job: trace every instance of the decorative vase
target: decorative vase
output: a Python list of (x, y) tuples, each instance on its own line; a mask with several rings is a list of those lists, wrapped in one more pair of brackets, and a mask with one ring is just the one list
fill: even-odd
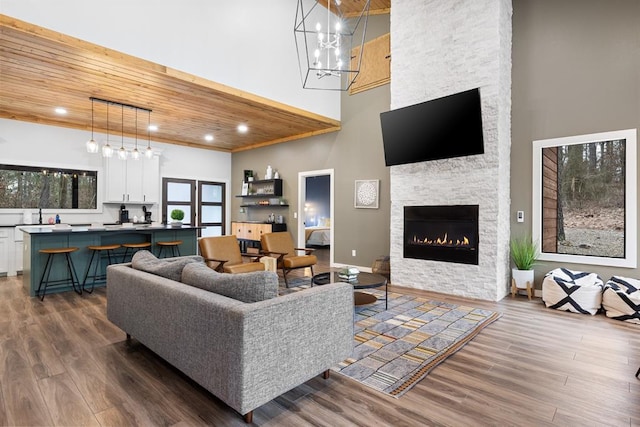
[(529, 282), (529, 285), (532, 289), (534, 286), (534, 270), (520, 270), (516, 268), (512, 268), (512, 278), (515, 282), (517, 289), (527, 289), (527, 282)]
[(182, 227), (183, 223), (182, 221), (177, 221), (173, 220), (171, 223), (171, 227)]

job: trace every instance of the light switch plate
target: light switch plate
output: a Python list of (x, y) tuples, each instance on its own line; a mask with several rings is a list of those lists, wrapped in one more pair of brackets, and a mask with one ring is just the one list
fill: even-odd
[(522, 223), (524, 222), (524, 211), (517, 211), (517, 222)]

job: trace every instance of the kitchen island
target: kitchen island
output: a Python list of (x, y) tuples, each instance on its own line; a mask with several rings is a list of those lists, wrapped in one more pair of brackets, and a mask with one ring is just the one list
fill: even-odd
[[(182, 240), (179, 250), (181, 255), (195, 255), (197, 251), (197, 236), (199, 227), (184, 226), (180, 227), (142, 225), (138, 226), (124, 226), (119, 225), (100, 227), (46, 227), (28, 227), (22, 228), (24, 236), (23, 286), (30, 296), (35, 296), (41, 279), (47, 258), (46, 254), (41, 254), (38, 250), (46, 248), (77, 247), (78, 251), (71, 254), (78, 279), (81, 284), (91, 257), (91, 251), (86, 247), (92, 245), (101, 245), (150, 242), (152, 251), (157, 255), (158, 251), (156, 242)], [(51, 280), (64, 279), (68, 276), (66, 269), (66, 264), (63, 257), (55, 257), (50, 276)], [(47, 291), (47, 293), (62, 292), (73, 289), (70, 283), (67, 287), (57, 287)], [(100, 271), (106, 271), (107, 259), (101, 259)], [(116, 262), (121, 262), (124, 250), (117, 252)]]

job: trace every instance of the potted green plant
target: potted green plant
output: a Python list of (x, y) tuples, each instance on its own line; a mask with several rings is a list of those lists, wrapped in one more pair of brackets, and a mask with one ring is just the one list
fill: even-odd
[(180, 209), (173, 209), (170, 214), (170, 216), (172, 220), (171, 226), (176, 227), (181, 227), (182, 225), (182, 221), (184, 217), (184, 211)]
[(520, 237), (512, 238), (510, 242), (510, 250), (511, 258), (515, 266), (512, 270), (512, 284), (515, 284), (517, 289), (523, 289), (534, 288), (534, 273), (533, 266), (537, 263), (539, 252), (537, 243), (532, 240), (531, 236)]

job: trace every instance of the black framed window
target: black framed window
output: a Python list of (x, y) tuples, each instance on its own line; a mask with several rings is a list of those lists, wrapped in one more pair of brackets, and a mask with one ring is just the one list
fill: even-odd
[(73, 209), (97, 209), (97, 171), (0, 164), (0, 208), (8, 209), (13, 208)]

